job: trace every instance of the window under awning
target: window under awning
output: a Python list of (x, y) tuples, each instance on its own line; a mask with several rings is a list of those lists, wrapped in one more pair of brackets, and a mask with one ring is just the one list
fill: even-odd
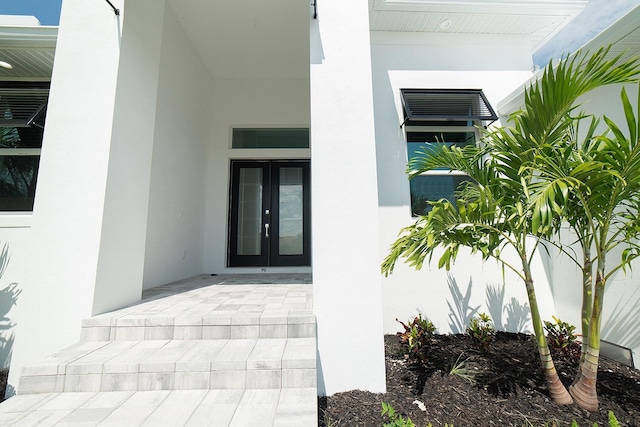
[(455, 121), (496, 121), (498, 117), (482, 91), (478, 89), (401, 89), (401, 96), (405, 119), (401, 126), (405, 125), (430, 126), (432, 122)]
[(15, 85), (19, 87), (0, 87), (0, 127), (29, 127), (33, 125), (43, 128), (44, 122), (44, 117), (49, 93), (48, 82), (46, 86), (42, 84), (36, 84), (34, 88), (26, 85)]

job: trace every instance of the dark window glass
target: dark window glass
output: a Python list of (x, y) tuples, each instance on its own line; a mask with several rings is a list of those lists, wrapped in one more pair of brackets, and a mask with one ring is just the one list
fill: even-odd
[(22, 156), (4, 156), (0, 155), (0, 211), (31, 211), (33, 207), (38, 169), (40, 157), (39, 155), (30, 156), (26, 155)]
[[(434, 174), (416, 176), (410, 180), (411, 208), (412, 216), (425, 215), (430, 211), (431, 206), (427, 201), (437, 201), (444, 198), (455, 204), (455, 198), (454, 194), (460, 184), (470, 179), (465, 175), (452, 175), (447, 173), (442, 175)], [(475, 131), (435, 131), (421, 132), (407, 131), (407, 143), (408, 158), (412, 160), (418, 153), (427, 152), (438, 144), (462, 147), (475, 144)], [(448, 171), (445, 167), (437, 170)]]
[(0, 211), (33, 211), (33, 206), (43, 137), (43, 133), (49, 89), (49, 82), (0, 82)]
[(9, 148), (9, 149), (16, 148), (42, 148), (43, 129), (34, 125), (33, 127), (0, 127), (0, 149)]
[(252, 128), (250, 129), (233, 129), (232, 138), (232, 148), (239, 149), (281, 148), (309, 148), (309, 129), (303, 128), (282, 129), (272, 128)]
[(466, 181), (470, 181), (469, 177), (465, 175), (423, 175), (414, 177), (410, 180), (411, 202), (412, 216), (426, 215), (431, 210), (431, 206), (427, 201), (437, 201), (445, 198), (455, 205), (455, 199), (454, 192), (459, 188), (460, 184)]
[(411, 159), (424, 150), (428, 150), (436, 144), (445, 144), (449, 146), (454, 145), (461, 147), (466, 145), (475, 144), (475, 132), (407, 132), (407, 144), (408, 158)]
[(42, 139), (43, 130), (36, 126), (31, 127), (0, 127), (0, 211), (31, 211), (33, 206)]

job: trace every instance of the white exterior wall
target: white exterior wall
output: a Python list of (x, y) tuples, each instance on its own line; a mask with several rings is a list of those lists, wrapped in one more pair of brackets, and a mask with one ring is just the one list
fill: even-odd
[[(384, 259), (402, 227), (412, 224), (416, 220), (411, 217), (409, 184), (405, 171), (407, 163), (405, 132), (400, 126), (404, 119), (400, 97), (400, 88), (449, 88), (482, 89), (492, 106), (496, 108), (498, 102), (531, 77), (531, 53), (525, 48), (529, 43), (526, 37), (503, 37), (484, 35), (384, 33), (372, 33), (372, 47), (375, 106), (376, 137), (381, 245), (380, 259)], [(523, 328), (516, 325), (523, 316), (530, 320), (527, 297), (523, 282), (515, 274), (507, 270), (504, 275), (501, 267), (491, 260), (483, 263), (481, 257), (461, 252), (450, 272), (437, 269), (437, 253), (431, 265), (426, 264), (419, 273), (399, 261), (393, 274), (383, 281), (384, 299), (384, 333), (395, 333), (402, 328), (395, 318), (405, 321), (421, 313), (432, 321), (440, 333), (463, 332), (474, 309), (490, 314), (499, 330), (531, 330), (529, 320)], [(543, 318), (548, 319), (554, 312), (554, 305), (549, 286), (548, 267), (539, 256), (535, 258), (533, 268), (538, 300)], [(467, 303), (459, 313), (455, 302), (457, 293), (465, 299), (468, 293)]]
[(311, 22), (311, 99), (312, 205), (314, 306), (317, 318), (319, 394), (329, 394), (354, 389), (385, 392), (385, 381), (379, 248), (378, 196), (376, 186), (376, 163), (370, 45), (367, 1), (326, 0), (320, 2), (319, 19)]
[(25, 277), (18, 321), (19, 326), (9, 381), (15, 387), (21, 367), (74, 342), (79, 338), (81, 319), (138, 300), (141, 294), (147, 208), (164, 1), (115, 1), (122, 13), (118, 18), (104, 4), (75, 0), (66, 0), (63, 6), (39, 174), (37, 194), (33, 214), (29, 272)]
[(18, 310), (17, 304), (22, 302), (20, 297), (23, 288), (26, 275), (31, 266), (31, 251), (29, 246), (31, 234), (31, 214), (15, 213), (0, 214), (0, 370), (9, 368), (16, 332), (16, 318)]
[(151, 185), (149, 201), (144, 270), (144, 288), (156, 286), (202, 273), (203, 267), (205, 209), (206, 205), (204, 196), (207, 180), (207, 156), (209, 152), (209, 125), (211, 118), (211, 106), (214, 83), (184, 32), (171, 8), (167, 7), (164, 19), (156, 111), (155, 136), (151, 169)]
[[(213, 112), (210, 120), (211, 134), (206, 195), (207, 204), (204, 267), (206, 273), (249, 273), (262, 272), (263, 268), (227, 268), (226, 264), (230, 163), (230, 159), (310, 159), (310, 149), (231, 149), (231, 130), (235, 127), (255, 128), (266, 127), (309, 127), (309, 81), (305, 79), (266, 79), (262, 80), (250, 79), (224, 79), (216, 81), (213, 96)], [(287, 268), (270, 267), (263, 270), (271, 273), (284, 271), (289, 272), (310, 271), (309, 267)]]
[(151, 166), (156, 120), (156, 108), (165, 2), (150, 0), (126, 2), (120, 53), (120, 66), (118, 71), (112, 135), (109, 157), (97, 276), (92, 315), (119, 308), (124, 304), (138, 301), (142, 291), (149, 196), (151, 177)]

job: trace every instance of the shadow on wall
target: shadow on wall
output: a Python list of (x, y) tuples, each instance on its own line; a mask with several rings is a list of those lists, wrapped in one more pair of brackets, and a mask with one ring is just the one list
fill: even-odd
[[(491, 317), (494, 323), (494, 327), (498, 330), (502, 330), (510, 332), (524, 332), (531, 333), (526, 328), (529, 321), (530, 309), (527, 303), (521, 304), (516, 298), (512, 297), (507, 304), (505, 301), (505, 285), (499, 286), (498, 284), (488, 285), (486, 292), (486, 303)], [(506, 318), (503, 322), (502, 317), (506, 312)]]
[(447, 279), (449, 290), (452, 296), (455, 309), (449, 301), (446, 301), (450, 311), (449, 316), (449, 326), (452, 333), (462, 333), (465, 331), (471, 320), (477, 313), (480, 306), (473, 308), (469, 304), (471, 296), (472, 286), (472, 280), (470, 277), (465, 294), (463, 295), (455, 279), (452, 275), (448, 274)]
[[(14, 340), (14, 336), (13, 329), (15, 324), (8, 316), (9, 313), (13, 306), (17, 304), (17, 300), (21, 292), (17, 283), (12, 283), (5, 288), (0, 290), (0, 369), (7, 369), (10, 363)], [(5, 244), (0, 254), (0, 280), (4, 274), (10, 259), (8, 244)]]
[[(529, 321), (530, 310), (527, 303), (521, 304), (517, 299), (512, 297), (507, 304), (505, 302), (505, 285), (500, 286), (496, 284), (487, 286), (486, 293), (486, 304), (490, 316), (493, 321), (495, 330), (502, 330), (512, 332), (527, 332), (526, 327)], [(449, 316), (449, 327), (453, 333), (463, 333), (466, 329), (473, 317), (477, 315), (480, 305), (473, 307), (470, 304), (472, 289), (472, 279), (470, 279), (466, 289), (464, 295), (453, 276), (449, 275), (447, 280), (450, 293), (452, 297), (453, 303), (448, 300), (446, 301), (450, 311)], [(503, 321), (503, 314), (507, 315)]]

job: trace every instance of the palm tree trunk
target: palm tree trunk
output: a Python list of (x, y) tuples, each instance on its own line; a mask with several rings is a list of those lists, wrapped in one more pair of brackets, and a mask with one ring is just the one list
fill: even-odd
[(573, 399), (561, 381), (555, 368), (551, 354), (547, 343), (534, 289), (533, 282), (528, 265), (523, 265), (525, 276), (525, 283), (531, 311), (532, 321), (540, 358), (551, 397), (556, 404), (563, 405), (573, 404)]
[(589, 334), (589, 326), (592, 313), (593, 303), (593, 279), (592, 274), (593, 262), (591, 259), (590, 249), (583, 243), (582, 247), (583, 251), (583, 262), (582, 271), (583, 281), (582, 298), (581, 321), (582, 344), (579, 370), (573, 382), (573, 386), (578, 383), (580, 376), (580, 372), (587, 353)]
[(589, 325), (589, 336), (587, 349), (580, 367), (577, 381), (570, 388), (570, 392), (578, 405), (584, 409), (591, 411), (597, 411), (599, 405), (596, 387), (600, 345), (600, 333), (602, 309), (605, 285), (604, 270), (604, 263), (599, 258), (598, 263), (598, 269), (596, 277), (595, 292), (593, 300), (593, 307)]

